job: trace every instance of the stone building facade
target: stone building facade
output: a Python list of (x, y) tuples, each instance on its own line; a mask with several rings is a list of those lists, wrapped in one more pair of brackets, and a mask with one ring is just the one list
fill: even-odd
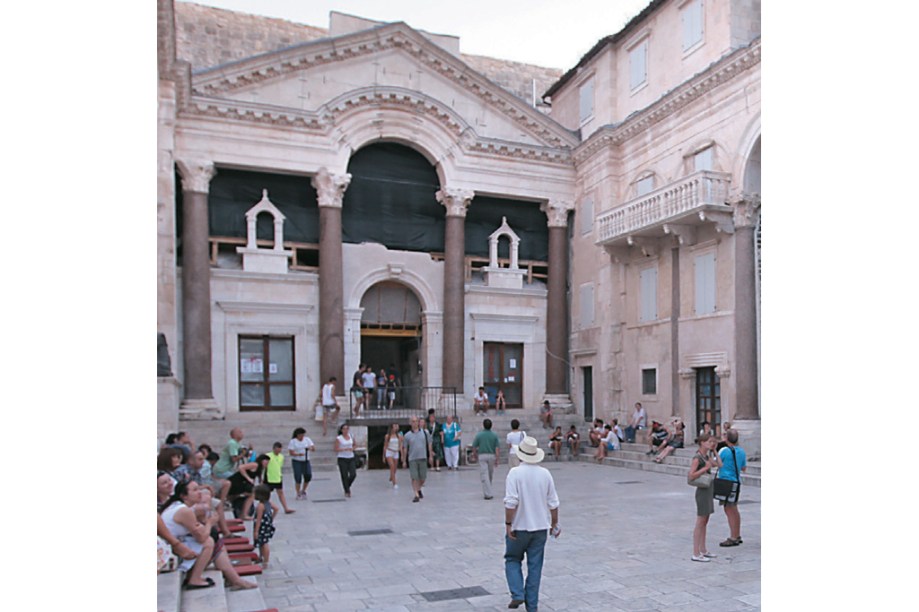
[(505, 388), (514, 407), (534, 409), (545, 399), (585, 416), (625, 420), (637, 400), (657, 419), (679, 416), (693, 429), (704, 417), (746, 429), (745, 446), (758, 455), (759, 425), (759, 1), (655, 0), (618, 33), (601, 40), (567, 73), (460, 54), (458, 38), (333, 13), (328, 30), (164, 0), (159, 0), (158, 277), (158, 330), (166, 339), (174, 375), (160, 378), (159, 421), (166, 430), (179, 418), (223, 418), (246, 410), (311, 410), (324, 380), (336, 375), (341, 391), (360, 362), (396, 366), (407, 385), (457, 388), (465, 412), (477, 387)]

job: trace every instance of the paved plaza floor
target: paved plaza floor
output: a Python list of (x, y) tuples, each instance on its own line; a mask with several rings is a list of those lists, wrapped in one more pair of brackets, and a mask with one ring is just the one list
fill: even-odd
[[(429, 472), (422, 502), (413, 503), (408, 470), (398, 470), (399, 490), (392, 490), (386, 470), (360, 470), (349, 500), (344, 498), (338, 472), (315, 472), (307, 500), (296, 501), (290, 476), (285, 473), (285, 489), (295, 514), (278, 516), (269, 566), (259, 580), (266, 604), (284, 611), (413, 610), (506, 610), (510, 598), (504, 576), (503, 490), (507, 464), (496, 469), (493, 500), (484, 500), (477, 465), (455, 471)], [(719, 556), (708, 564), (690, 561), (695, 514), (694, 491), (682, 477), (578, 462), (555, 462), (549, 459), (542, 464), (553, 473), (560, 499), (561, 538), (547, 542), (540, 595), (540, 610), (647, 610), (723, 611), (760, 609), (760, 488), (743, 487), (740, 506), (744, 544), (726, 549), (717, 545), (729, 535), (726, 518), (718, 505), (709, 522), (708, 549)]]

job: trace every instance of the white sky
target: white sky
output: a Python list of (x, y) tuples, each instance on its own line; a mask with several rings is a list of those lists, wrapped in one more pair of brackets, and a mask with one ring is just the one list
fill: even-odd
[(197, 0), (197, 4), (285, 19), (295, 22), (326, 28), (332, 10), (380, 21), (403, 21), (414, 28), (434, 33), (459, 36), (461, 52), (568, 70), (602, 37), (616, 33), (633, 17), (649, 4), (651, 0), (577, 0), (566, 2), (555, 0), (463, 0), (459, 2), (434, 2), (427, 0)]

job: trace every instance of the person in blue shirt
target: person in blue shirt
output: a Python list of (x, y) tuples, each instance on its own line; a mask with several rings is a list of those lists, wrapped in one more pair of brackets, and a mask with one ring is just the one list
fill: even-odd
[[(746, 471), (746, 455), (744, 450), (737, 445), (739, 435), (736, 429), (728, 429), (723, 434), (723, 439), (726, 444), (718, 453), (722, 464), (718, 472), (718, 478), (728, 480), (740, 481), (740, 473)], [(719, 504), (723, 506), (730, 530), (730, 537), (719, 544), (723, 547), (736, 546), (742, 543), (740, 532), (741, 519), (736, 501), (731, 504), (721, 500)]]

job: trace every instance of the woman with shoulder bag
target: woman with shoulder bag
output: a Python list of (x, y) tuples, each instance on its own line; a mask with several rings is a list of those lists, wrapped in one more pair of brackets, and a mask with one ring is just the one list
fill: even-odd
[[(707, 551), (706, 541), (707, 527), (710, 516), (714, 511), (713, 488), (710, 483), (708, 487), (697, 487), (695, 491), (695, 497), (697, 512), (695, 527), (693, 533), (693, 553), (691, 561), (708, 562), (717, 556)], [(712, 468), (720, 467), (721, 463), (714, 451), (716, 439), (707, 434), (702, 434), (699, 439), (699, 449), (692, 459), (688, 476), (689, 483), (706, 474), (710, 475)]]

